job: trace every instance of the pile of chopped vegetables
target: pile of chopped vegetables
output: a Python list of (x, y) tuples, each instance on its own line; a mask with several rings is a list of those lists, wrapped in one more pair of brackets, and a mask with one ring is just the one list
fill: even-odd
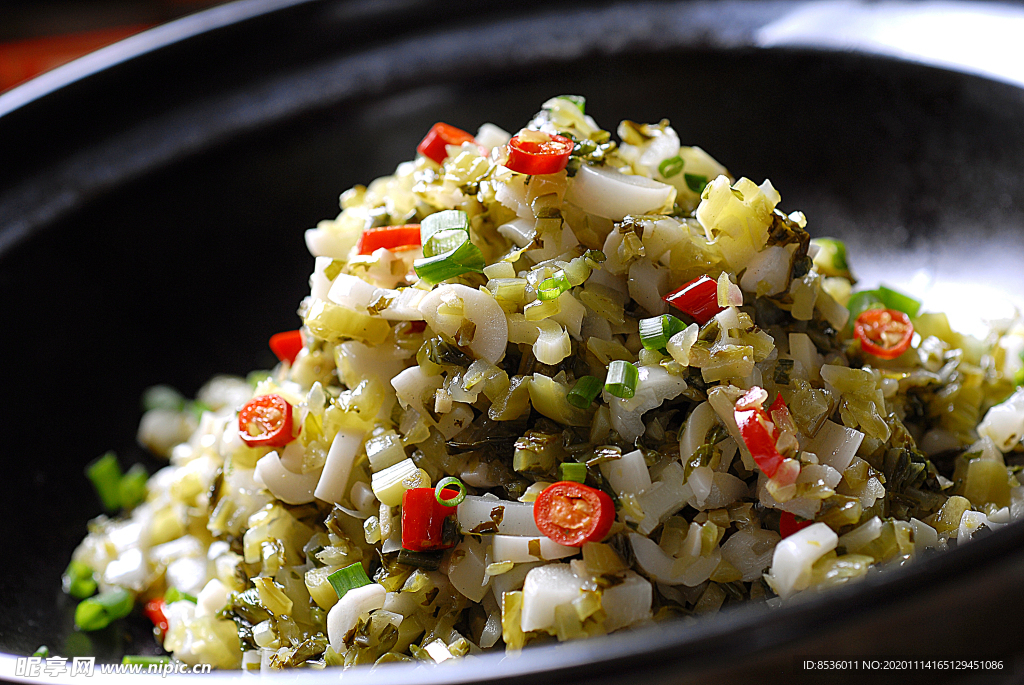
[(64, 577), (80, 630), (98, 630), (139, 608), (173, 659), (225, 668), (270, 669), (449, 660), (488, 650), (595, 636), (672, 617), (712, 614), (741, 601), (778, 605), (959, 544), (1011, 521), (1023, 511), (1024, 425), (1024, 323), (1001, 322), (984, 341), (956, 333), (942, 313), (923, 313), (917, 300), (886, 287), (857, 291), (841, 241), (810, 238), (802, 212), (782, 213), (774, 186), (735, 177), (699, 147), (683, 147), (670, 123), (618, 125), (618, 144), (585, 113), (583, 97), (555, 97), (515, 136), (487, 123), (474, 135), (439, 122), (394, 174), (344, 192), (339, 216), (305, 233), (315, 261), (310, 294), (300, 305), (301, 328), (270, 338), (279, 366), (249, 379), (216, 377), (190, 402), (165, 386), (149, 390), (139, 440), (171, 463), (148, 478), (138, 465), (124, 474), (112, 454), (87, 469), (111, 515), (93, 520)]

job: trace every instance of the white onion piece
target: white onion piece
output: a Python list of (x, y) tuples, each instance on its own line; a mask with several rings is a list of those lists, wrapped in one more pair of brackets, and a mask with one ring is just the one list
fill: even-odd
[(682, 509), (693, 496), (693, 492), (690, 486), (684, 482), (685, 476), (682, 466), (677, 462), (672, 462), (663, 469), (657, 481), (645, 492), (638, 497), (639, 502), (644, 512), (645, 516), (638, 529), (644, 535), (650, 534), (659, 524), (664, 522), (671, 515)]
[(630, 533), (629, 538), (637, 564), (647, 576), (658, 582), (668, 585), (678, 585), (683, 583), (683, 575), (672, 572), (677, 560), (667, 555), (653, 540), (636, 533)]
[(509, 240), (519, 248), (523, 248), (531, 243), (536, 233), (535, 222), (534, 220), (522, 218), (517, 218), (498, 227), (498, 232), (504, 237)]
[(484, 540), (473, 536), (466, 536), (455, 548), (451, 558), (456, 560), (449, 565), (448, 578), (454, 588), (473, 602), (480, 602), (489, 590), (489, 584), (484, 584), (486, 545)]
[(255, 470), (254, 478), (257, 483), (261, 483), (277, 498), (288, 504), (302, 504), (310, 502), (314, 499), (314, 492), (321, 475), (321, 469), (305, 474), (295, 474), (284, 467), (277, 452), (271, 452), (258, 460)]
[(456, 403), (452, 410), (444, 414), (439, 420), (437, 424), (437, 429), (441, 433), (445, 440), (450, 440), (464, 430), (472, 423), (474, 416), (473, 410), (468, 404), (460, 403)]
[(335, 303), (365, 313), (366, 308), (372, 300), (377, 287), (356, 276), (345, 274), (339, 274), (334, 280), (328, 293), (328, 298)]
[(729, 473), (723, 472), (714, 472), (709, 493), (697, 509), (702, 510), (719, 509), (729, 505), (748, 494), (749, 488), (743, 480)]
[(628, 274), (628, 289), (631, 297), (653, 316), (668, 313), (668, 306), (661, 297), (668, 290), (669, 276), (669, 270), (657, 267), (646, 257), (633, 262), (629, 267)]
[(694, 493), (692, 501), (697, 505), (697, 509), (703, 507), (704, 502), (710, 494), (713, 482), (714, 473), (708, 466), (699, 466), (692, 470), (687, 481)]
[(761, 294), (771, 296), (780, 294), (788, 287), (791, 270), (792, 254), (784, 246), (770, 246), (755, 255), (748, 264), (743, 276), (740, 280), (740, 287), (744, 290), (750, 292), (757, 292), (760, 284), (762, 288)]
[[(468, 347), (477, 357), (496, 363), (503, 357), (508, 341), (508, 326), (504, 312), (491, 295), (485, 290), (476, 290), (460, 284), (443, 284), (432, 291), (420, 301), (419, 310), (434, 331), (455, 337), (463, 323), (463, 319), (471, 321), (476, 327), (473, 338)], [(440, 314), (438, 310), (450, 297), (462, 300), (463, 312), (462, 316)]]
[(581, 331), (583, 320), (586, 315), (586, 307), (575, 298), (570, 292), (566, 291), (559, 295), (558, 300), (560, 310), (559, 313), (551, 317), (549, 320), (562, 324), (570, 335), (577, 340), (581, 340)]
[(347, 259), (349, 251), (354, 243), (341, 235), (337, 231), (326, 228), (320, 227), (306, 230), (304, 236), (308, 251), (315, 257), (326, 257), (343, 260)]
[(186, 594), (198, 595), (207, 581), (207, 560), (203, 557), (184, 557), (171, 562), (167, 567), (165, 573), (166, 586), (176, 588)]
[(987, 526), (989, 522), (987, 517), (984, 513), (970, 510), (968, 510), (963, 513), (957, 532), (956, 538), (958, 543), (963, 543), (972, 539), (973, 535), (977, 533), (982, 526)]
[(332, 647), (341, 654), (345, 649), (344, 638), (356, 625), (359, 617), (363, 614), (383, 607), (387, 592), (384, 587), (376, 583), (349, 590), (329, 611), (327, 619), (328, 636)]
[(814, 344), (806, 334), (802, 333), (790, 333), (788, 337), (790, 350), (790, 356), (801, 364), (809, 376), (810, 381), (816, 381), (821, 379), (820, 371), (823, 363), (823, 361)]
[(208, 581), (197, 597), (196, 617), (207, 616), (215, 616), (226, 604), (231, 591), (219, 579), (215, 578)]
[[(494, 535), (492, 539), (492, 562), (498, 562), (509, 561), (519, 563), (543, 560), (552, 560), (559, 559), (579, 553), (579, 548), (564, 546), (544, 536), (539, 537), (531, 537), (500, 535)], [(534, 556), (530, 551), (531, 543), (539, 551), (540, 557)]]
[(474, 138), (478, 144), (488, 150), (507, 144), (511, 138), (511, 134), (493, 123), (484, 123), (479, 128)]
[(717, 421), (717, 417), (714, 408), (706, 401), (698, 405), (687, 418), (685, 427), (680, 437), (680, 457), (684, 462), (691, 457), (696, 450), (704, 444), (708, 432)]
[(524, 632), (551, 627), (554, 623), (555, 607), (568, 603), (580, 596), (582, 581), (573, 572), (568, 564), (557, 563), (534, 568), (528, 574), (524, 583), (521, 617), (521, 628)]
[(571, 354), (571, 341), (568, 332), (560, 325), (549, 319), (534, 322), (538, 330), (538, 336), (533, 345), (533, 352), (538, 361), (545, 364), (554, 365), (559, 363)]
[(604, 628), (609, 632), (619, 629), (650, 618), (653, 595), (653, 588), (650, 582), (633, 571), (626, 571), (622, 576), (622, 580), (619, 584), (603, 590), (601, 598), (601, 605), (606, 615), (604, 622)]
[(582, 165), (574, 177), (569, 179), (565, 200), (592, 214), (617, 221), (628, 215), (650, 214), (665, 205), (674, 193), (674, 189), (670, 186), (643, 176), (623, 174), (610, 168)]
[(627, 442), (632, 442), (646, 431), (641, 416), (649, 410), (659, 407), (664, 401), (673, 399), (683, 392), (687, 386), (685, 380), (670, 373), (661, 366), (643, 366), (638, 369), (639, 380), (634, 397), (630, 399), (624, 399), (612, 396), (607, 391), (603, 391), (603, 396), (611, 411), (612, 426)]
[(530, 562), (517, 564), (510, 570), (505, 573), (492, 577), (490, 583), (493, 596), (496, 601), (500, 605), (504, 593), (521, 590), (529, 571), (543, 564), (543, 562)]
[(403, 288), (399, 289), (377, 288), (370, 299), (371, 303), (378, 298), (387, 298), (391, 300), (387, 307), (379, 311), (380, 316), (385, 319), (395, 321), (414, 321), (423, 320), (423, 316), (419, 309), (419, 304), (429, 292), (415, 288)]
[(781, 538), (777, 532), (753, 528), (739, 530), (732, 534), (721, 546), (722, 557), (737, 569), (743, 576), (742, 581), (749, 582), (759, 579), (764, 571), (771, 564), (774, 548)]
[(774, 551), (771, 569), (766, 579), (779, 596), (784, 600), (801, 590), (806, 589), (810, 584), (813, 564), (825, 554), (836, 548), (839, 538), (827, 524), (818, 522), (790, 535), (779, 542)]
[(980, 435), (991, 438), (1001, 452), (1008, 452), (1024, 438), (1024, 387), (1015, 391), (1008, 400), (989, 409), (976, 430)]
[(391, 384), (395, 390), (399, 402), (403, 408), (413, 408), (422, 416), (430, 416), (423, 403), (428, 399), (432, 408), (435, 391), (442, 387), (444, 379), (443, 375), (429, 376), (420, 366), (416, 365), (405, 369), (391, 379)]
[(600, 464), (600, 470), (611, 486), (620, 497), (628, 494), (639, 495), (649, 489), (652, 484), (650, 474), (642, 453), (637, 449), (622, 456), (618, 459)]
[(880, 536), (883, 524), (879, 516), (875, 516), (841, 537), (839, 541), (849, 553), (855, 553), (862, 548), (876, 539)]
[(498, 181), (494, 183), (495, 198), (499, 203), (513, 211), (522, 219), (532, 222), (536, 219), (528, 199), (528, 191), (525, 185), (525, 176), (516, 175), (506, 181)]
[(812, 438), (805, 438), (801, 440), (801, 448), (816, 455), (820, 463), (825, 464), (842, 473), (849, 466), (862, 442), (864, 437), (863, 433), (855, 429), (848, 428), (827, 420), (816, 435)]
[(935, 528), (915, 518), (911, 518), (910, 523), (914, 531), (914, 538), (915, 554), (921, 554), (925, 549), (934, 547), (938, 545), (938, 534)]
[(326, 270), (334, 260), (329, 257), (316, 257), (314, 269), (310, 277), (310, 296), (314, 299), (324, 300), (328, 299), (328, 294), (330, 290), (332, 281), (327, 278), (325, 274)]
[(108, 563), (102, 575), (103, 582), (108, 585), (114, 585), (140, 592), (147, 586), (150, 569), (142, 550), (137, 547), (123, 551), (119, 556)]
[(322, 472), (314, 490), (315, 497), (323, 501), (340, 504), (343, 500), (354, 461), (362, 446), (364, 433), (361, 431), (342, 428), (336, 434), (327, 455)]
[[(470, 495), (459, 505), (457, 514), (460, 527), (464, 533), (471, 533), (476, 530), (480, 533), (497, 533), (507, 535), (538, 537), (542, 535), (535, 522), (533, 512), (533, 504), (501, 500), (493, 495), (475, 496)], [(497, 530), (490, 525), (496, 522)]]

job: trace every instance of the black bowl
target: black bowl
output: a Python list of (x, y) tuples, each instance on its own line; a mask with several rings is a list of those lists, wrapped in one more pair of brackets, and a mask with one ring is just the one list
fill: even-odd
[[(6, 561), (0, 584), (0, 677), (14, 677), (16, 658), (43, 644), (62, 656), (91, 653), (105, 660), (154, 649), (142, 620), (86, 635), (73, 631), (73, 604), (60, 592), (60, 573), (99, 505), (81, 471), (84, 464), (111, 447), (127, 462), (149, 459), (133, 441), (142, 389), (162, 381), (190, 393), (215, 372), (243, 372), (270, 364), (268, 334), (293, 327), (311, 264), (301, 231), (336, 213), (338, 192), (391, 171), (438, 119), (470, 129), (486, 119), (515, 130), (551, 95), (572, 91), (588, 96), (588, 111), (608, 128), (622, 118), (653, 122), (668, 115), (686, 143), (700, 144), (738, 174), (775, 182), (787, 211), (804, 210), (814, 233), (847, 239), (861, 277), (963, 289), (979, 285), (1024, 293), (1024, 183), (1024, 92), (1015, 84), (856, 49), (802, 48), (768, 29), (812, 6), (801, 2), (541, 3), (358, 2), (249, 0), (211, 10), (126, 40), (0, 96), (0, 305), (4, 430), (0, 545)], [(1024, 609), (1024, 525), (1014, 524), (961, 548), (773, 613), (741, 608), (708, 620), (669, 623), (592, 642), (532, 650), (517, 660), (488, 656), (448, 668), (345, 673), (350, 682), (660, 683), (773, 681), (816, 676), (802, 660), (855, 655), (872, 658), (1000, 658), (1003, 668), (983, 673), (946, 669), (897, 673), (901, 681), (1011, 681), (1021, 653), (1014, 617)], [(827, 674), (837, 682), (877, 681), (859, 668)], [(306, 672), (304, 678), (333, 681), (337, 674)]]

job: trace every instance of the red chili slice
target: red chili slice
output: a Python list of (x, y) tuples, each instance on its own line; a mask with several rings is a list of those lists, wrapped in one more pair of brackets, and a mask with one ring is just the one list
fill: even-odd
[(795, 515), (790, 512), (782, 511), (780, 518), (780, 534), (783, 539), (813, 524), (814, 520), (809, 520), (797, 521)]
[(289, 364), (293, 364), (297, 355), (303, 349), (303, 341), (299, 330), (294, 330), (274, 334), (269, 340), (269, 347), (281, 362), (287, 361)]
[(460, 145), (465, 142), (475, 142), (474, 136), (458, 128), (438, 121), (429, 131), (417, 147), (418, 152), (441, 165), (448, 156), (446, 149), (448, 145)]
[(551, 134), (549, 141), (522, 140), (519, 135), (512, 137), (508, 144), (508, 160), (505, 166), (516, 172), (531, 175), (540, 175), (556, 173), (565, 168), (575, 144), (569, 139), (557, 134)]
[(249, 447), (259, 447), (263, 446), (280, 447), (294, 440), (292, 407), (281, 395), (271, 394), (257, 397), (247, 403), (241, 410), (238, 417), (238, 427), (241, 438)]
[(165, 601), (162, 597), (148, 601), (144, 609), (144, 613), (158, 631), (161, 637), (168, 628), (168, 622), (164, 613)]
[[(402, 548), (417, 552), (445, 549), (455, 546), (455, 541), (445, 542), (443, 538), (444, 519), (457, 512), (457, 505), (451, 506), (444, 505), (437, 501), (434, 488), (414, 488), (404, 491), (402, 505)], [(458, 489), (445, 489), (442, 493), (445, 499), (452, 499), (458, 495)]]
[(914, 330), (913, 325), (906, 313), (892, 309), (867, 309), (858, 316), (854, 325), (854, 335), (860, 341), (863, 351), (882, 359), (895, 359), (904, 353), (910, 346)]
[(599, 542), (607, 535), (615, 519), (615, 507), (610, 497), (604, 492), (576, 482), (562, 481), (553, 484), (540, 493), (534, 504), (534, 519), (541, 532), (553, 541), (566, 546), (578, 547), (587, 542)]
[(699, 324), (703, 326), (725, 308), (718, 305), (717, 282), (705, 274), (693, 280), (676, 290), (663, 296), (664, 301), (679, 310), (689, 315)]
[(385, 248), (395, 252), (417, 249), (421, 246), (420, 224), (408, 224), (399, 226), (389, 226), (364, 229), (357, 243), (357, 252), (361, 255), (371, 255), (376, 249)]

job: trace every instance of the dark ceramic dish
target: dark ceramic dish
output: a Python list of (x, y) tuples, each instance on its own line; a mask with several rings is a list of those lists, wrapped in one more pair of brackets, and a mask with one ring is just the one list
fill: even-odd
[[(981, 283), (1020, 293), (1024, 268), (1024, 91), (1014, 84), (863, 52), (792, 47), (763, 30), (808, 5), (798, 2), (595, 3), (554, 8), (542, 3), (432, 3), (418, 0), (361, 2), (251, 0), (218, 8), (143, 34), (0, 96), (0, 335), (3, 420), (0, 534), (0, 677), (14, 678), (14, 658), (47, 643), (56, 654), (96, 653), (104, 660), (155, 649), (141, 620), (86, 636), (73, 631), (72, 603), (60, 593), (60, 573), (99, 505), (81, 472), (85, 463), (111, 447), (127, 462), (148, 458), (133, 443), (141, 390), (162, 381), (191, 393), (214, 372), (242, 372), (269, 364), (268, 334), (293, 327), (312, 261), (304, 250), (301, 231), (336, 212), (338, 191), (393, 170), (437, 119), (470, 129), (486, 119), (513, 130), (546, 98), (566, 91), (586, 94), (589, 111), (607, 128), (626, 117), (643, 122), (670, 116), (683, 141), (702, 145), (737, 174), (774, 181), (787, 211), (804, 210), (815, 233), (848, 239), (865, 280), (922, 270), (931, 280)], [(1020, 671), (1017, 619), (1024, 609), (1024, 524), (1015, 524), (960, 549), (772, 613), (739, 608), (707, 621), (671, 623), (598, 641), (537, 649), (511, 661), (493, 655), (447, 668), (345, 673), (351, 683), (722, 683), (818, 680), (797, 666), (805, 656), (1002, 657), (1002, 672), (903, 672), (901, 682), (1010, 682)], [(876, 682), (862, 673), (832, 672), (834, 682)], [(336, 673), (307, 671), (305, 681), (334, 681)]]

